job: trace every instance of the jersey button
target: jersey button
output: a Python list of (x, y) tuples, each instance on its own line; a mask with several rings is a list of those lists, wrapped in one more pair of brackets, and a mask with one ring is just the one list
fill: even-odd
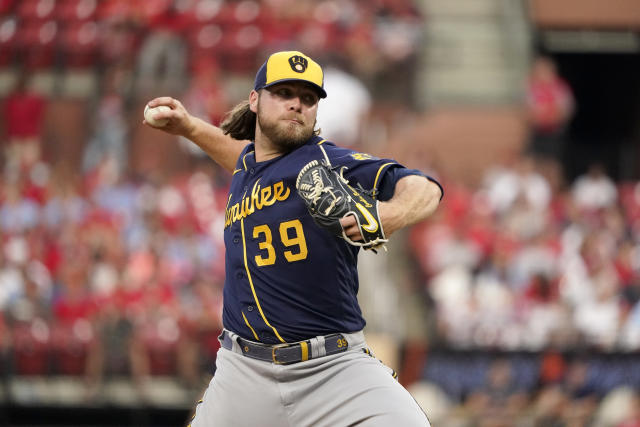
[(247, 309), (249, 312), (253, 311), (254, 307), (252, 306), (248, 306)]
[(236, 244), (240, 242), (240, 239), (238, 237), (234, 237), (236, 238), (233, 238), (233, 243), (237, 243)]
[(255, 171), (252, 167), (250, 170), (250, 174), (254, 174)]
[(245, 186), (244, 189), (245, 192), (248, 191), (248, 186)]
[(238, 272), (236, 275), (236, 276), (238, 279), (242, 279), (244, 276), (245, 275), (241, 272)]

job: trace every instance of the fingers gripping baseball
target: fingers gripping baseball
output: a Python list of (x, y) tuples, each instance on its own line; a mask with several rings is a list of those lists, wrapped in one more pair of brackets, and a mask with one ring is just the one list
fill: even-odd
[[(145, 113), (143, 123), (151, 127), (176, 135), (187, 135), (193, 127), (193, 118), (179, 100), (169, 97), (160, 97), (149, 101), (145, 107)], [(167, 108), (157, 108), (159, 107), (169, 107)]]

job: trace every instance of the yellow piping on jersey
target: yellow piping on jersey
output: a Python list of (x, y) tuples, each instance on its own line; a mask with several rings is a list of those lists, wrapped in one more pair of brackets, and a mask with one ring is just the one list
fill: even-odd
[(243, 156), (242, 161), (244, 166), (244, 170), (247, 171), (247, 167), (245, 157), (246, 159), (246, 156), (254, 152), (251, 151), (249, 152), (248, 152)]
[(234, 175), (238, 172), (242, 171), (242, 169), (235, 169), (232, 174), (233, 175)]
[(327, 154), (325, 150), (320, 143), (318, 145), (324, 156), (327, 164), (329, 166), (331, 166), (331, 163)]
[(268, 322), (260, 304), (253, 284), (247, 260), (246, 241), (244, 227), (244, 219), (242, 218), (240, 222), (242, 234), (243, 248), (243, 252), (245, 268), (254, 299), (255, 301), (261, 316), (266, 325), (270, 327), (274, 332), (274, 333), (279, 340), (284, 343), (285, 341), (280, 335), (276, 329)]
[(246, 324), (250, 329), (252, 332), (254, 336), (257, 341), (261, 341), (260, 340), (256, 332), (252, 326), (250, 324), (244, 313), (244, 312), (241, 311), (243, 318)]
[(325, 140), (327, 139), (323, 139), (317, 143), (317, 145), (321, 145), (322, 144), (327, 141)]
[[(383, 169), (388, 166), (396, 163), (392, 162), (388, 162), (390, 163), (386, 163), (381, 166), (380, 167), (376, 175), (374, 182), (373, 191), (374, 189), (374, 194), (377, 195), (377, 192), (378, 180)], [(378, 198), (376, 197), (374, 196), (374, 198)]]

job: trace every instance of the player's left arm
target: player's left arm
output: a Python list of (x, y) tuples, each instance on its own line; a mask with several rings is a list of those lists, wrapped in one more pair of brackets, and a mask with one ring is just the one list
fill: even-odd
[[(387, 201), (379, 202), (378, 211), (385, 235), (388, 239), (396, 231), (402, 228), (416, 223), (428, 217), (436, 210), (442, 196), (442, 189), (438, 184), (421, 175), (409, 175), (401, 178), (397, 181), (393, 196)], [(362, 236), (354, 216), (350, 215), (340, 220), (347, 236), (356, 241), (362, 241)]]

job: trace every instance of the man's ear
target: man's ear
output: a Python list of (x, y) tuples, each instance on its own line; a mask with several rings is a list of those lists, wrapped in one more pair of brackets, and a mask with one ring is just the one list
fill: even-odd
[(253, 90), (252, 90), (250, 94), (249, 99), (250, 110), (255, 113), (257, 114), (258, 108), (259, 93), (257, 91)]

